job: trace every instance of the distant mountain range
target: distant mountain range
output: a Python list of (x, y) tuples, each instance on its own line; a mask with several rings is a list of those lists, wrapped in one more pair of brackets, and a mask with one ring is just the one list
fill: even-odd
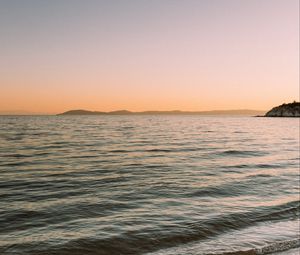
[(106, 112), (97, 111), (79, 110), (73, 110), (67, 111), (63, 113), (57, 114), (60, 115), (240, 115), (247, 116), (260, 115), (265, 114), (265, 111), (243, 109), (241, 110), (224, 110), (202, 111), (182, 111), (178, 110), (170, 111), (151, 111), (133, 112), (126, 110), (122, 110)]

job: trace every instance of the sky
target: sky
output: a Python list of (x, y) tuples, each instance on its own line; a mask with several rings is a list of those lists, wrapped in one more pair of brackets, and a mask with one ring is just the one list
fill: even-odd
[(81, 109), (105, 111), (125, 109), (133, 111), (156, 110), (206, 110), (249, 109), (266, 110), (284, 102), (299, 101), (299, 0), (128, 0), (0, 0), (0, 111), (22, 111), (52, 113), (57, 113), (73, 109)]

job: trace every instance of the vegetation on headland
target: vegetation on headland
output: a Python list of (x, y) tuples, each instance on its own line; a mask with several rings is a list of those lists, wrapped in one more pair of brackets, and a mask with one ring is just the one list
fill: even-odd
[(279, 106), (277, 106), (273, 108), (265, 114), (265, 117), (300, 117), (300, 102), (293, 101), (295, 102), (287, 104), (285, 103)]

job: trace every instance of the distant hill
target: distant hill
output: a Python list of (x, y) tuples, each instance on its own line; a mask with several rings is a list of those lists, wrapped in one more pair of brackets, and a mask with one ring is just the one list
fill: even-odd
[(245, 116), (262, 115), (266, 112), (264, 111), (263, 111), (243, 109), (244, 110), (225, 110), (203, 111), (181, 111), (177, 110), (171, 111), (153, 111), (133, 112), (125, 110), (121, 110), (108, 112), (93, 111), (83, 110), (73, 110), (67, 111), (63, 113), (57, 114), (60, 115), (240, 115)]
[(264, 115), (267, 117), (300, 117), (300, 102), (292, 102), (294, 103), (283, 104), (279, 106), (277, 106), (273, 108)]
[(103, 115), (107, 114), (106, 112), (94, 111), (83, 110), (79, 109), (81, 110), (73, 110), (67, 111), (63, 113), (57, 114), (60, 115)]

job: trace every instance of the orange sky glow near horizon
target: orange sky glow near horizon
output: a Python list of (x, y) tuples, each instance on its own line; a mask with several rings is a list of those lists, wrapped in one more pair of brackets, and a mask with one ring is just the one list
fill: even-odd
[(146, 1), (129, 0), (99, 1), (92, 0), (82, 1), (77, 0), (47, 1), (30, 0), (26, 1), (0, 1), (0, 112), (19, 111), (50, 113), (57, 113), (73, 109), (82, 109), (102, 111), (110, 111), (124, 109), (135, 111), (158, 110), (213, 110), (246, 109), (267, 110), (272, 107), (286, 102), (299, 101), (299, 0), (228, 0)]

